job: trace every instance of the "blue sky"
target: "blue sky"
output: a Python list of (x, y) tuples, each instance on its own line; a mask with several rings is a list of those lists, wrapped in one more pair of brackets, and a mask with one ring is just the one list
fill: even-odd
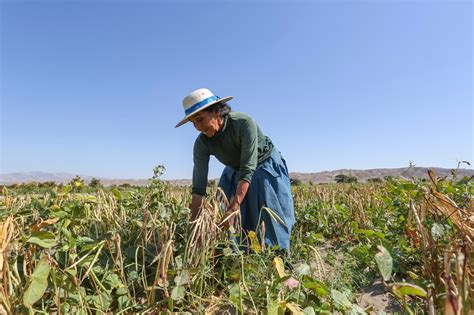
[[(174, 125), (184, 116), (181, 101), (192, 89), (207, 87), (220, 96), (234, 95), (230, 104), (234, 110), (250, 114), (283, 154), (291, 172), (313, 172), (345, 168), (352, 169), (405, 167), (412, 161), (419, 166), (456, 167), (458, 159), (473, 162), (473, 3), (469, 1), (103, 1), (3, 1), (1, 5), (1, 148), (0, 173), (27, 171), (65, 172), (102, 177), (125, 178), (150, 178), (154, 165), (163, 164), (168, 168), (164, 178), (190, 178), (192, 173), (192, 148), (197, 132), (189, 123), (175, 130)], [(212, 159), (210, 177), (218, 177), (223, 167)]]

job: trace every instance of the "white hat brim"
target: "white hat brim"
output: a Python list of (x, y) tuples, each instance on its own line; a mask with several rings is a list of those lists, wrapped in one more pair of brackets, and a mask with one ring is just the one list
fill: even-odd
[(219, 99), (206, 105), (201, 107), (183, 118), (175, 127), (175, 128), (179, 127), (184, 124), (188, 122), (190, 117), (206, 108), (215, 104), (229, 101), (233, 98), (232, 96), (228, 96)]

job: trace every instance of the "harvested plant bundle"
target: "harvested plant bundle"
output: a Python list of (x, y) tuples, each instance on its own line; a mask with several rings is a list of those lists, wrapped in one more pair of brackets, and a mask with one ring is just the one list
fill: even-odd
[(230, 216), (223, 218), (223, 212), (229, 207), (229, 202), (221, 188), (217, 188), (216, 192), (214, 197), (208, 197), (204, 198), (199, 214), (195, 220), (191, 222), (191, 234), (188, 240), (187, 247), (187, 262), (193, 266), (197, 266), (203, 258), (207, 257), (209, 251), (214, 250), (218, 241), (227, 238), (227, 232), (222, 228), (226, 221), (234, 219), (233, 230), (237, 232), (240, 231), (240, 212), (236, 211)]

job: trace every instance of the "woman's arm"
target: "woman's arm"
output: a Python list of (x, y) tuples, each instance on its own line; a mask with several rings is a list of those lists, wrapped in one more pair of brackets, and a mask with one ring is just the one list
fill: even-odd
[(193, 159), (194, 165), (193, 169), (192, 190), (191, 217), (191, 221), (195, 220), (198, 216), (201, 210), (202, 203), (203, 197), (206, 193), (207, 180), (210, 154), (207, 146), (203, 142), (203, 141), (199, 135), (195, 142), (193, 150)]
[(192, 195), (191, 214), (191, 221), (194, 221), (198, 216), (200, 212), (202, 204), (203, 196), (199, 195), (200, 194), (193, 193)]
[(240, 180), (238, 183), (236, 191), (234, 197), (227, 210), (235, 210), (239, 209), (240, 205), (245, 197), (248, 191), (248, 190), (250, 183), (244, 180)]
[(236, 192), (232, 201), (224, 214), (223, 219), (220, 221), (223, 222), (219, 225), (225, 230), (229, 228), (229, 226), (233, 225), (234, 219), (237, 212), (240, 208), (240, 205), (245, 197), (247, 193), (250, 184), (246, 181), (240, 180), (237, 187)]

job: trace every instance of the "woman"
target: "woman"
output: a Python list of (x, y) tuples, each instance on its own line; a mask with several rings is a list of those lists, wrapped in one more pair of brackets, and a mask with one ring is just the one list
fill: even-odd
[[(212, 154), (226, 166), (220, 179), (219, 185), (223, 190), (231, 202), (225, 214), (227, 218), (240, 208), (243, 232), (258, 231), (262, 220), (265, 225), (265, 245), (278, 249), (288, 251), (290, 246), (290, 239), (291, 229), (295, 221), (292, 195), (287, 166), (284, 160), (274, 146), (270, 138), (266, 137), (251, 117), (243, 113), (233, 112), (226, 102), (232, 100), (231, 96), (220, 98), (207, 89), (199, 89), (190, 93), (183, 101), (183, 105), (186, 117), (175, 126), (178, 127), (189, 121), (193, 123), (195, 128), (201, 133), (197, 138), (194, 145), (194, 163), (192, 189), (192, 221), (196, 218), (202, 203), (202, 199), (206, 192), (209, 159)], [(262, 207), (270, 208), (274, 212), (283, 220), (284, 224), (274, 219)]]

